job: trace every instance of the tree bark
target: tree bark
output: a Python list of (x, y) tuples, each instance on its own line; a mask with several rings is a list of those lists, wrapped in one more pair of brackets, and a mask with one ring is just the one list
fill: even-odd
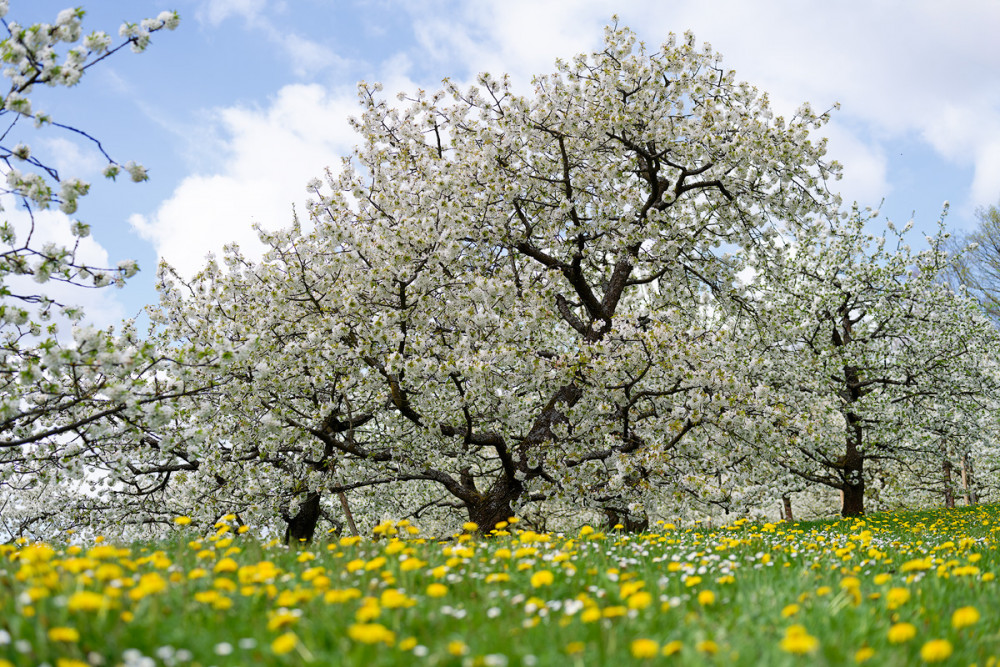
[(790, 523), (794, 521), (792, 507), (791, 499), (790, 495), (784, 495), (782, 498), (782, 503), (783, 517), (785, 521)]
[(964, 500), (967, 506), (978, 504), (978, 494), (975, 488), (975, 483), (973, 475), (973, 467), (971, 459), (967, 451), (961, 459), (961, 471), (964, 494)]
[(320, 514), (320, 506), (321, 494), (317, 491), (312, 491), (307, 494), (306, 498), (301, 504), (295, 516), (284, 515), (283, 517), (287, 524), (285, 536), (285, 544), (298, 543), (308, 543), (312, 541)]
[(470, 520), (478, 525), (480, 532), (488, 533), (495, 528), (496, 524), (507, 520), (514, 515), (512, 505), (521, 495), (524, 489), (520, 481), (509, 478), (505, 475), (500, 475), (486, 493), (477, 495), (475, 499), (466, 502), (466, 506)]
[(617, 525), (623, 526), (620, 530), (629, 533), (639, 533), (648, 531), (649, 525), (649, 520), (648, 516), (644, 511), (642, 515), (633, 515), (626, 510), (612, 507), (605, 507), (604, 512), (607, 519), (607, 530), (614, 530)]
[(944, 487), (945, 507), (952, 510), (955, 506), (955, 501), (954, 490), (952, 484), (952, 469), (953, 467), (949, 459), (945, 458), (943, 462)]
[(353, 514), (351, 510), (345, 493), (341, 491), (338, 495), (346, 520), (351, 531), (354, 536), (359, 536), (358, 530), (354, 521)]
[(842, 516), (848, 517), (864, 516), (864, 495), (865, 487), (863, 465), (864, 459), (860, 450), (860, 445), (862, 441), (863, 429), (860, 418), (853, 412), (847, 412), (848, 430), (846, 441), (846, 452), (844, 457), (843, 476), (844, 482), (843, 493)]

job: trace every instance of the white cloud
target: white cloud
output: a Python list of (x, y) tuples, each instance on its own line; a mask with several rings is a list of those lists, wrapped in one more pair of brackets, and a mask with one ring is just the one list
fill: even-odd
[(196, 12), (197, 20), (216, 26), (231, 17), (240, 17), (249, 22), (255, 20), (267, 5), (267, 0), (207, 0)]
[[(518, 89), (526, 92), (531, 75), (551, 71), (553, 60), (600, 48), (602, 27), (616, 11), (623, 25), (631, 25), (652, 49), (669, 33), (692, 29), (700, 40), (710, 41), (740, 77), (767, 91), (777, 112), (788, 114), (806, 100), (822, 111), (837, 101), (844, 105), (822, 133), (830, 138), (829, 155), (845, 164), (844, 180), (834, 185), (847, 199), (873, 205), (889, 193), (893, 163), (887, 147), (895, 140), (922, 141), (955, 165), (974, 168), (975, 180), (969, 187), (971, 204), (995, 203), (1000, 179), (1000, 52), (994, 45), (993, 27), (1000, 24), (1000, 3), (968, 0), (945, 4), (930, 1), (908, 2), (802, 4), (791, 0), (771, 0), (754, 3), (732, 0), (663, 3), (629, 0), (450, 2), (446, 0), (416, 0), (396, 6), (409, 14), (418, 46), (413, 50), (380, 54), (387, 95), (412, 88), (410, 63), (419, 62), (432, 80), (420, 82), (423, 87), (436, 89), (438, 76), (450, 73), (457, 81), (483, 71), (511, 74)], [(292, 202), (305, 201), (304, 184), (349, 151), (356, 141), (344, 118), (357, 112), (353, 90), (330, 92), (316, 86), (286, 86), (263, 108), (229, 108), (215, 114), (223, 132), (207, 144), (225, 148), (214, 172), (187, 177), (151, 217), (133, 216), (134, 226), (157, 247), (159, 254), (189, 275), (202, 266), (205, 253), (236, 239), (246, 248), (257, 246), (250, 222), (273, 228), (290, 223)], [(210, 23), (242, 16), (248, 26), (282, 48), (303, 72), (346, 65), (328, 46), (300, 38), (294, 30), (283, 30), (269, 20), (281, 8), (251, 0), (212, 0), (204, 5), (199, 18)]]
[(236, 241), (250, 256), (259, 256), (261, 247), (251, 227), (252, 222), (273, 230), (291, 224), (293, 202), (302, 210), (306, 199), (305, 184), (312, 178), (322, 175), (326, 167), (336, 165), (340, 156), (349, 154), (355, 141), (346, 119), (357, 111), (355, 92), (328, 93), (317, 85), (290, 85), (282, 89), (266, 109), (228, 108), (218, 112), (228, 150), (219, 174), (188, 176), (150, 218), (135, 214), (130, 220), (139, 233), (154, 244), (160, 256), (189, 277), (202, 268), (208, 252), (220, 252), (224, 244)]
[(86, 179), (90, 179), (97, 175), (104, 164), (96, 151), (88, 150), (82, 150), (76, 142), (60, 137), (46, 138), (41, 145), (46, 157), (43, 161), (55, 167), (61, 176), (71, 176)]
[(305, 78), (318, 72), (330, 69), (339, 70), (347, 67), (349, 61), (340, 57), (328, 46), (309, 39), (297, 32), (275, 24), (273, 16), (284, 12), (286, 5), (282, 2), (268, 4), (265, 0), (209, 0), (201, 6), (196, 15), (198, 20), (213, 27), (218, 26), (227, 19), (237, 17), (242, 18), (248, 29), (262, 33), (268, 42), (280, 48), (291, 61), (293, 72), (297, 77)]
[(476, 71), (507, 72), (523, 83), (532, 74), (550, 72), (552, 60), (600, 47), (601, 26), (615, 13), (653, 48), (671, 31), (678, 33), (691, 29), (699, 40), (711, 42), (739, 76), (768, 92), (778, 113), (788, 113), (807, 100), (820, 110), (840, 101), (843, 109), (834, 115), (846, 121), (831, 136), (831, 147), (848, 166), (842, 186), (846, 198), (872, 198), (864, 179), (875, 176), (874, 185), (885, 186), (886, 143), (897, 139), (922, 138), (944, 159), (975, 167), (976, 177), (970, 196), (991, 204), (1000, 192), (1000, 181), (989, 182), (996, 174), (996, 152), (983, 149), (1000, 141), (1000, 49), (996, 49), (996, 26), (1000, 24), (1000, 3), (984, 0), (959, 0), (952, 2), (898, 0), (873, 3), (803, 3), (792, 0), (767, 0), (751, 3), (740, 0), (696, 0), (665, 2), (605, 0), (534, 2), (527, 0), (463, 3), (431, 0), (407, 3), (421, 44), (431, 57)]
[(842, 180), (830, 184), (831, 189), (839, 192), (847, 204), (856, 201), (863, 205), (878, 206), (881, 199), (889, 195), (891, 190), (888, 180), (888, 167), (886, 155), (878, 145), (863, 141), (849, 128), (835, 119), (822, 128), (820, 134), (828, 138), (827, 157), (840, 163), (843, 167)]

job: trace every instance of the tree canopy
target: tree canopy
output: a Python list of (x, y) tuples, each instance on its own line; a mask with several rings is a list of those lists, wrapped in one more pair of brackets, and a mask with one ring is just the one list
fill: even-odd
[[(557, 63), (554, 73), (535, 78), (531, 95), (517, 95), (508, 79), (484, 75), (469, 89), (445, 80), (443, 90), (386, 100), (379, 84), (359, 84), (358, 148), (324, 178), (308, 184), (313, 197), (307, 214), (280, 232), (259, 232), (269, 251), (255, 262), (233, 247), (189, 281), (164, 264), (152, 335), (116, 353), (127, 382), (120, 390), (87, 380), (109, 407), (84, 425), (70, 420), (61, 432), (77, 436), (74, 475), (87, 489), (64, 485), (60, 503), (95, 522), (156, 524), (183, 513), (209, 523), (225, 512), (285, 526), (287, 539), (311, 539), (323, 516), (336, 526), (386, 515), (467, 519), (488, 530), (517, 512), (539, 522), (592, 512), (630, 529), (642, 529), (652, 514), (691, 503), (737, 510), (778, 499), (800, 479), (842, 489), (845, 514), (862, 513), (865, 480), (920, 452), (936, 465), (941, 437), (968, 441), (969, 425), (990, 409), (996, 338), (969, 301), (940, 285), (948, 260), (937, 238), (927, 252), (912, 253), (899, 232), (896, 250), (864, 231), (871, 217), (843, 211), (829, 184), (841, 173), (814, 134), (829, 118), (804, 105), (788, 118), (773, 113), (767, 97), (723, 67), (720, 56), (686, 32), (651, 50), (627, 28), (611, 24), (599, 51)], [(55, 453), (44, 459), (15, 441), (6, 448), (47, 471)]]

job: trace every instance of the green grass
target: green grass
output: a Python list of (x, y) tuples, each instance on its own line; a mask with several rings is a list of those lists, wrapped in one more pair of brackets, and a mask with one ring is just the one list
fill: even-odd
[(0, 665), (143, 665), (345, 664), (350, 665), (540, 665), (697, 664), (793, 665), (852, 664), (869, 653), (869, 665), (912, 665), (950, 652), (940, 664), (990, 664), (1000, 652), (998, 505), (951, 510), (882, 514), (854, 520), (753, 525), (741, 522), (714, 530), (679, 530), (665, 524), (644, 535), (602, 534), (540, 535), (510, 526), (491, 538), (466, 534), (448, 543), (425, 541), (402, 526), (379, 529), (396, 535), (353, 543), (332, 540), (294, 549), (254, 541), (253, 530), (235, 538), (225, 525), (205, 540), (181, 527), (177, 540), (142, 546), (32, 544), (0, 546)]

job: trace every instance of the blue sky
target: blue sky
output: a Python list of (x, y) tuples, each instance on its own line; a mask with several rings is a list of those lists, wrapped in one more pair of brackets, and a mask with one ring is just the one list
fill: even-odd
[[(710, 42), (739, 77), (768, 92), (779, 112), (788, 113), (806, 100), (819, 110), (842, 103), (828, 128), (831, 155), (845, 164), (845, 178), (839, 184), (845, 200), (881, 207), (882, 214), (902, 223), (914, 216), (917, 230), (933, 231), (945, 199), (953, 204), (948, 226), (959, 231), (975, 226), (974, 209), (1000, 200), (1000, 49), (995, 48), (1000, 5), (992, 0), (925, 0), (816, 2), (799, 0), (544, 1), (337, 0), (81, 0), (88, 13), (83, 27), (116, 33), (119, 23), (177, 9), (183, 19), (177, 31), (158, 34), (146, 54), (123, 53), (93, 69), (76, 90), (37, 90), (35, 106), (100, 138), (117, 160), (135, 159), (149, 168), (149, 183), (104, 183), (92, 149), (68, 135), (46, 132), (31, 138), (36, 151), (95, 184), (76, 215), (93, 226), (87, 253), (96, 260), (138, 259), (142, 270), (124, 289), (92, 291), (66, 297), (84, 304), (95, 323), (109, 325), (155, 301), (155, 263), (164, 258), (189, 276), (224, 243), (237, 240), (250, 255), (256, 251), (251, 221), (273, 228), (289, 224), (293, 205), (306, 199), (304, 184), (356, 144), (345, 118), (356, 112), (355, 84), (361, 79), (384, 82), (386, 91), (438, 88), (443, 77), (470, 82), (479, 71), (510, 72), (521, 91), (528, 92), (531, 74), (550, 72), (553, 60), (598, 48), (603, 26), (615, 12), (649, 44), (660, 44), (669, 32), (694, 31), (698, 40)], [(66, 3), (48, 0), (12, 0), (8, 20), (51, 22)], [(52, 215), (52, 235), (60, 233), (58, 215)]]

